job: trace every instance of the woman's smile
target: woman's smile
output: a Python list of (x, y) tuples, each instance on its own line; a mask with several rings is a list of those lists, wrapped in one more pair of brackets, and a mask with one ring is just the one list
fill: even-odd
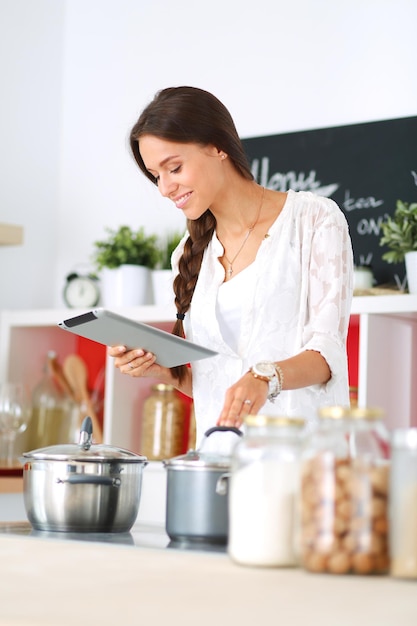
[(176, 198), (172, 199), (178, 209), (183, 209), (188, 200), (192, 194), (192, 192), (187, 192), (187, 193)]

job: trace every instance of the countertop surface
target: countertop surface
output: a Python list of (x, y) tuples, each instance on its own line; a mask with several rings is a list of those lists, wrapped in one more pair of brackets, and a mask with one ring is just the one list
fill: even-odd
[(232, 562), (225, 551), (169, 549), (169, 541), (162, 528), (134, 527), (131, 532), (133, 543), (72, 540), (63, 537), (31, 534), (27, 525), (19, 522), (20, 532), (0, 532), (0, 626), (96, 626), (136, 623), (155, 625), (179, 624), (183, 625), (274, 624), (285, 626), (305, 626), (309, 624), (324, 626), (398, 626), (417, 626), (417, 582), (394, 580), (387, 576), (382, 577), (336, 576), (309, 574), (299, 569), (265, 569), (239, 566)]

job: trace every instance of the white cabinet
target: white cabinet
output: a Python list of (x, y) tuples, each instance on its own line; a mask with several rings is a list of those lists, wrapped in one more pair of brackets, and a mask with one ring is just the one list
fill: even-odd
[(359, 363), (358, 402), (360, 406), (380, 406), (385, 410), (387, 428), (417, 426), (417, 295), (395, 295), (393, 296), (363, 296), (353, 298), (352, 314), (359, 314)]

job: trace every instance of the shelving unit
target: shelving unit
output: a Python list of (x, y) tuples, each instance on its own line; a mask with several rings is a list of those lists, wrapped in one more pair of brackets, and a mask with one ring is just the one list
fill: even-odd
[(21, 245), (23, 242), (23, 227), (16, 225), (0, 223), (0, 246), (11, 245)]
[[(359, 316), (358, 378), (358, 401), (361, 406), (380, 406), (385, 410), (388, 427), (417, 425), (417, 295), (395, 295), (391, 296), (368, 296), (354, 297), (351, 315)], [(49, 309), (30, 311), (3, 311), (0, 315), (0, 379), (20, 380), (32, 388), (39, 376), (47, 350), (55, 348), (61, 360), (77, 350), (77, 337), (57, 327), (57, 323), (67, 317), (85, 312), (85, 310)], [(106, 357), (104, 412), (104, 442), (140, 451), (140, 407), (154, 381), (149, 379), (137, 380), (122, 375), (114, 368), (113, 359)], [(144, 306), (125, 309), (120, 312), (129, 317), (170, 331), (175, 317), (174, 310), (152, 306)]]
[[(358, 401), (360, 406), (380, 406), (385, 410), (387, 428), (417, 426), (417, 295), (395, 295), (391, 296), (362, 296), (353, 298), (352, 320), (359, 329), (359, 343), (354, 349), (355, 369), (358, 373)], [(56, 324), (65, 318), (86, 312), (82, 310), (54, 310), (3, 311), (0, 315), (0, 380), (19, 380), (33, 388), (39, 378), (47, 350), (54, 348), (62, 361), (68, 354), (78, 351), (78, 337), (59, 328)], [(114, 368), (113, 359), (105, 356), (104, 442), (140, 452), (141, 406), (155, 380), (148, 379), (134, 379), (122, 375)], [(161, 462), (151, 462), (147, 467), (143, 483), (139, 517), (142, 522), (164, 525), (165, 512), (166, 473)], [(168, 330), (172, 328), (175, 310), (153, 306), (136, 307), (119, 311), (128, 317)], [(25, 446), (22, 438), (20, 445)]]

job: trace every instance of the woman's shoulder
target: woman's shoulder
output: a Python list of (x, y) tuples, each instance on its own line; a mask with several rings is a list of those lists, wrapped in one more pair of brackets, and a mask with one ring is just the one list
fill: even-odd
[(288, 206), (297, 214), (304, 217), (308, 216), (315, 217), (335, 217), (339, 219), (346, 220), (344, 213), (333, 199), (323, 196), (321, 196), (310, 191), (297, 191), (289, 190), (287, 202)]

